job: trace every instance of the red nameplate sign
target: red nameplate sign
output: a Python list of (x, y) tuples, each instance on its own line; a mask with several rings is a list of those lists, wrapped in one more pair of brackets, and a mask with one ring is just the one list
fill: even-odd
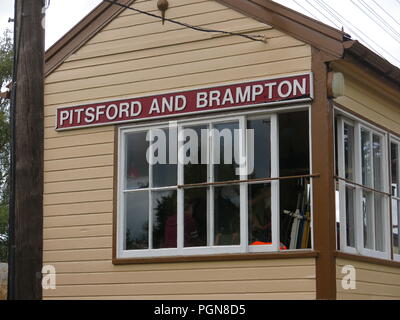
[(269, 104), (308, 101), (313, 98), (313, 92), (312, 73), (294, 76), (254, 81), (250, 82), (199, 89), (142, 97), (68, 107), (61, 107), (57, 109), (56, 129), (59, 130), (104, 125), (149, 119), (162, 118), (190, 114), (194, 114), (236, 108), (251, 107)]

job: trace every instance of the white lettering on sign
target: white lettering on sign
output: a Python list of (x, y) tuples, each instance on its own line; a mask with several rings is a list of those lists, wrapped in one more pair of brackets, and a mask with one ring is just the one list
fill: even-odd
[(96, 107), (82, 108), (75, 109), (71, 110), (64, 110), (60, 112), (58, 124), (59, 126), (63, 126), (67, 122), (71, 124), (75, 122), (75, 123), (80, 124), (83, 122), (91, 123), (92, 122), (99, 121), (104, 115), (108, 121), (112, 121), (118, 118), (122, 118), (124, 117), (128, 118), (137, 116), (141, 114), (142, 110), (142, 104), (138, 101), (134, 101), (130, 103), (126, 102), (119, 103), (121, 104), (100, 105)]
[(244, 83), (225, 85), (216, 87), (190, 90), (174, 93), (160, 94), (152, 96), (142, 97), (77, 106), (57, 108), (57, 130), (69, 129), (87, 126), (100, 125), (106, 125), (111, 123), (128, 122), (153, 118), (169, 117), (198, 112), (208, 112), (232, 108), (257, 106), (296, 101), (311, 101), (312, 97), (312, 74), (304, 74), (279, 78), (259, 80)]

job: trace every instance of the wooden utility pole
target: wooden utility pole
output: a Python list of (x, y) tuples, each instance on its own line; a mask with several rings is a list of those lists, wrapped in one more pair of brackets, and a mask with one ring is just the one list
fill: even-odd
[(42, 245), (43, 239), (43, 142), (44, 120), (43, 116), (44, 94), (43, 84), (44, 80), (44, 29), (42, 25), (43, 16), (44, 0), (15, 0), (15, 41), (13, 97), (11, 114), (12, 126), (12, 154), (10, 214), (10, 238), (9, 299), (37, 300), (42, 298), (41, 276), (43, 249)]

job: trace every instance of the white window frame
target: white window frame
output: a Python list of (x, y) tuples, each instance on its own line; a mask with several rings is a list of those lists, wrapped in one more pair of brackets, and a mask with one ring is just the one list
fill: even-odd
[[(389, 186), (388, 158), (389, 152), (387, 142), (387, 133), (364, 121), (347, 113), (335, 108), (337, 121), (338, 167), (339, 182), (340, 230), (340, 250), (347, 253), (353, 254), (357, 254), (384, 259), (391, 259), (390, 218), (389, 201), (391, 201)], [(383, 195), (383, 217), (384, 252), (368, 249), (364, 247), (364, 237), (362, 215), (362, 192), (367, 189), (360, 186), (363, 185), (362, 178), (361, 139), (361, 129), (367, 130), (371, 136), (376, 135), (381, 138), (382, 157), (381, 162), (382, 188), (380, 191), (388, 195)], [(353, 164), (354, 168), (353, 181), (355, 184), (345, 181), (344, 137), (344, 125), (345, 123), (353, 127), (354, 131), (354, 147)], [(346, 222), (346, 186), (350, 186), (354, 188), (355, 201), (354, 208), (355, 230), (355, 248), (347, 246)], [(374, 175), (372, 162), (371, 174), (372, 180)], [(374, 199), (376, 192), (372, 191), (366, 191), (372, 193)], [(372, 149), (371, 145), (371, 161), (373, 162)], [(372, 209), (372, 215), (374, 218), (374, 206)]]
[[(397, 144), (398, 148), (398, 160), (400, 160), (400, 138), (390, 135), (389, 138), (389, 146), (393, 143)], [(398, 179), (397, 183), (400, 187), (400, 161), (398, 161), (397, 165), (397, 169)], [(400, 194), (399, 192), (399, 196), (394, 196), (392, 193), (392, 190), (390, 190), (391, 195), (392, 194), (391, 199), (395, 201), (400, 202)], [(398, 261), (400, 262), (400, 252), (399, 254), (395, 254), (393, 249), (393, 260)], [(393, 241), (393, 221), (392, 219), (391, 234), (391, 241)], [(392, 174), (390, 174), (390, 185), (391, 187), (393, 182), (392, 179)], [(391, 215), (393, 218), (393, 206), (391, 206)], [(389, 147), (390, 156), (389, 159), (391, 159), (391, 147)], [(398, 219), (398, 231), (400, 231), (399, 226), (400, 222)]]
[[(125, 138), (128, 133), (145, 131), (157, 128), (168, 128), (170, 121), (155, 122), (131, 126), (125, 126), (118, 128), (118, 173), (116, 243), (116, 259), (164, 257), (205, 255), (265, 252), (279, 252), (280, 248), (279, 180), (266, 181), (257, 183), (271, 184), (271, 231), (272, 245), (252, 246), (248, 245), (248, 185), (253, 183), (242, 182), (234, 185), (239, 185), (241, 190), (240, 197), (240, 234), (241, 238), (240, 245), (224, 246), (213, 246), (213, 215), (212, 208), (207, 208), (208, 228), (207, 232), (209, 246), (205, 247), (183, 248), (183, 241), (184, 234), (183, 229), (184, 214), (183, 209), (183, 189), (176, 186), (160, 188), (151, 188), (151, 180), (149, 188), (135, 190), (149, 192), (161, 190), (177, 190), (177, 248), (124, 250), (125, 232), (125, 222), (124, 179), (125, 151)], [(178, 134), (183, 127), (214, 124), (226, 122), (239, 121), (239, 129), (246, 129), (247, 120), (261, 119), (269, 119), (271, 123), (271, 177), (279, 177), (279, 141), (278, 114), (286, 112), (308, 111), (310, 132), (309, 136), (310, 156), (310, 173), (312, 172), (311, 143), (311, 124), (310, 105), (297, 105), (276, 110), (261, 110), (242, 112), (234, 112), (223, 115), (214, 115), (185, 120), (178, 119)], [(177, 186), (183, 185), (183, 164), (178, 164)], [(310, 202), (311, 218), (311, 246), (313, 249), (313, 209), (311, 196)], [(208, 165), (208, 183), (213, 182), (213, 165)], [(149, 204), (149, 230), (151, 230), (152, 219), (151, 198)], [(248, 153), (246, 140), (242, 134), (241, 138)], [(312, 178), (310, 179), (311, 195), (313, 188)], [(248, 176), (240, 176), (240, 180), (246, 180)], [(151, 232), (149, 232), (149, 247), (151, 242)], [(209, 199), (208, 204), (213, 203), (213, 199)], [(298, 251), (298, 249), (284, 251)], [(212, 152), (213, 148), (207, 149)], [(210, 195), (215, 194), (211, 191)], [(211, 137), (208, 142), (211, 143)]]

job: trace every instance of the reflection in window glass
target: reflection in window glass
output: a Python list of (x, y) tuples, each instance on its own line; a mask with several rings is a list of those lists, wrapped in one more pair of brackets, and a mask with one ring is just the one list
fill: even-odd
[(254, 130), (254, 169), (253, 173), (249, 177), (249, 179), (267, 178), (271, 176), (271, 150), (270, 127), (270, 121), (265, 119), (259, 119), (255, 120), (249, 120), (247, 123), (247, 130)]
[(192, 247), (207, 246), (207, 194), (208, 188), (194, 188), (192, 189), (186, 189), (184, 192), (184, 247)]
[(355, 225), (354, 204), (354, 199), (355, 189), (351, 187), (346, 187), (346, 228), (347, 242), (347, 246), (351, 247), (355, 247)]
[(351, 126), (345, 123), (344, 126), (344, 147), (345, 169), (345, 178), (350, 180), (353, 181), (354, 177), (354, 128)]
[(149, 195), (148, 191), (139, 191), (135, 192), (130, 192), (125, 194), (125, 214), (126, 218), (125, 241), (125, 250), (144, 249), (148, 249), (148, 241), (149, 219), (149, 210), (148, 205)]
[(382, 190), (382, 144), (380, 136), (374, 135), (373, 136), (373, 154), (374, 184), (374, 188), (378, 190)]
[(168, 191), (158, 191), (152, 192), (153, 218), (153, 249), (164, 248), (177, 248), (177, 207), (176, 203), (177, 199), (176, 194), (177, 194), (176, 190), (172, 190)]
[(213, 147), (212, 151), (215, 152), (213, 157), (214, 169), (214, 181), (228, 181), (237, 180), (241, 177), (235, 173), (238, 166), (235, 162), (234, 156), (235, 152), (234, 147), (235, 135), (238, 142), (238, 132), (239, 126), (238, 122), (232, 122), (230, 123), (226, 123), (216, 124), (212, 130), (213, 142)]
[(272, 238), (271, 235), (271, 184), (253, 184), (248, 186), (248, 198), (249, 196), (248, 205), (249, 233), (250, 238), (249, 240), (249, 244), (260, 245), (271, 245)]
[(146, 140), (146, 132), (134, 132), (126, 135), (126, 154), (125, 189), (136, 189), (147, 188), (149, 185), (149, 167), (148, 162), (146, 156), (146, 152), (148, 148), (149, 144)]
[(393, 196), (398, 197), (400, 196), (399, 191), (399, 174), (398, 169), (399, 149), (399, 145), (396, 143), (391, 143), (391, 174), (392, 180), (391, 178), (392, 184), (392, 189), (391, 191)]
[[(207, 140), (206, 141), (207, 136), (203, 133), (207, 133), (207, 126), (196, 126), (192, 127), (184, 127), (185, 136), (183, 141), (185, 154), (185, 160), (187, 159), (187, 164), (185, 161), (184, 171), (184, 184), (191, 184), (202, 183), (207, 182), (207, 160)], [(202, 150), (202, 142), (205, 146), (204, 150)]]
[(370, 249), (373, 250), (374, 248), (374, 242), (373, 238), (374, 232), (373, 227), (374, 225), (372, 209), (374, 204), (372, 202), (373, 197), (372, 192), (363, 191), (362, 200), (362, 215), (363, 221), (364, 243), (364, 248)]
[(362, 184), (369, 187), (373, 187), (372, 184), (371, 174), (372, 172), (371, 163), (371, 144), (370, 133), (366, 130), (362, 129), (361, 132), (361, 146), (362, 168)]
[[(155, 134), (155, 137), (153, 141), (153, 146), (157, 146), (156, 150), (154, 150), (154, 154), (157, 159), (160, 159), (159, 163), (153, 165), (153, 187), (160, 187), (173, 186), (177, 184), (177, 150), (170, 150), (170, 146), (169, 137), (170, 133), (168, 129), (153, 131), (161, 134)], [(165, 139), (161, 137), (163, 131)], [(176, 152), (176, 154), (171, 154), (171, 152)], [(164, 152), (164, 155), (160, 154)]]
[(240, 190), (238, 185), (231, 186), (215, 187), (214, 192), (214, 243), (216, 246), (231, 245), (240, 245)]
[(394, 254), (400, 254), (400, 244), (399, 233), (400, 205), (400, 201), (396, 200), (392, 200), (392, 220), (393, 240), (393, 248)]
[(384, 250), (384, 232), (383, 234), (384, 226), (384, 222), (383, 218), (384, 212), (383, 202), (384, 200), (382, 195), (376, 193), (374, 197), (374, 214), (375, 222), (374, 220), (375, 230), (375, 250), (383, 252)]
[[(309, 179), (291, 179), (279, 181), (280, 191), (280, 244), (288, 249), (302, 249), (311, 248), (311, 220), (310, 197), (310, 183)], [(295, 112), (279, 114), (279, 169), (281, 177), (289, 176), (304, 175), (310, 174), (309, 121), (309, 114), (305, 111), (300, 112)], [(301, 217), (300, 219), (295, 217)]]

